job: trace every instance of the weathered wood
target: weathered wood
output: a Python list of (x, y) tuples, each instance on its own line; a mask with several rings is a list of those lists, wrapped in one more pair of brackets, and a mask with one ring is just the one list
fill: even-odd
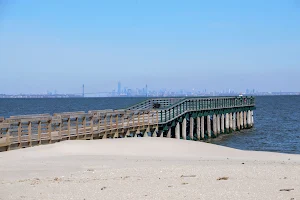
[(29, 122), (28, 127), (28, 138), (30, 148), (32, 145), (32, 129), (31, 131), (32, 124), (33, 123)]
[(41, 125), (42, 127), (41, 122), (40, 120), (38, 123), (38, 144), (41, 144), (42, 140), (41, 139), (41, 127), (42, 129)]
[(10, 128), (10, 123), (0, 123), (0, 129), (5, 129)]
[(76, 119), (76, 139), (79, 139), (79, 120), (77, 116)]
[(52, 143), (52, 133), (51, 135), (52, 131), (52, 124), (50, 120), (48, 123), (48, 131), (49, 143)]
[(18, 140), (19, 146), (17, 147), (21, 148), (22, 146), (21, 140), (21, 136), (22, 132), (21, 134), (22, 130), (22, 124), (23, 123), (19, 122), (18, 127)]

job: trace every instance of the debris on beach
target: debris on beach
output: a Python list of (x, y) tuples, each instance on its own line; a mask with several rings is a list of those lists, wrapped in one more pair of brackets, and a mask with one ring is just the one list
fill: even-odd
[(290, 191), (295, 190), (293, 188), (291, 189), (280, 189), (280, 191)]
[(216, 180), (228, 180), (230, 178), (228, 177), (221, 177)]
[(181, 175), (181, 178), (196, 177), (196, 175)]

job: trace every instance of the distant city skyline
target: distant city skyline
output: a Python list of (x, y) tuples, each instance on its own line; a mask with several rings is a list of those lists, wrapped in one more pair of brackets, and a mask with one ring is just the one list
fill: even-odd
[(120, 80), (129, 88), (144, 87), (147, 83), (150, 91), (158, 91), (162, 88), (174, 91), (196, 89), (194, 90), (221, 91), (230, 88), (235, 91), (241, 92), (248, 88), (254, 88), (259, 91), (300, 91), (300, 55), (300, 4), (295, 1), (260, 0), (246, 1), (229, 0), (203, 1), (192, 0), (186, 2), (174, 0), (156, 1), (138, 1), (134, 0), (122, 1), (86, 1), (56, 0), (46, 3), (42, 1), (26, 0), (28, 1), (4, 1), (0, 8), (0, 48), (1, 94), (40, 94), (46, 91), (61, 93), (82, 93), (82, 83), (85, 83), (85, 94), (101, 91), (109, 92), (113, 89), (117, 89), (115, 85)]
[(85, 92), (85, 84), (82, 84), (82, 91), (77, 93), (60, 93), (56, 90), (52, 91), (49, 90), (45, 93), (36, 93), (4, 94), (0, 94), (0, 98), (12, 98), (16, 97), (21, 98), (62, 98), (85, 97), (157, 97), (180, 96), (234, 96), (242, 94), (243, 95), (300, 95), (300, 92), (294, 91), (261, 91), (254, 89), (246, 89), (242, 91), (236, 91), (229, 88), (221, 90), (210, 91), (205, 88), (198, 90), (191, 88), (187, 90), (183, 89), (174, 90), (163, 88), (156, 90), (152, 89), (148, 90), (148, 83), (143, 88), (143, 86), (132, 88), (127, 87), (126, 85), (122, 87), (122, 82), (118, 81), (114, 89), (110, 91), (101, 91)]

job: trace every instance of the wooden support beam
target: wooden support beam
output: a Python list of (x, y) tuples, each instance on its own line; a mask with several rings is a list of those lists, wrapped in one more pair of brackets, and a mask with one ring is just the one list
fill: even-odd
[(124, 115), (122, 115), (122, 120), (121, 118), (122, 122), (121, 128), (124, 130), (124, 124), (125, 122)]
[(48, 127), (47, 128), (49, 140), (49, 143), (52, 143), (52, 136), (51, 134), (52, 130), (52, 126), (51, 128), (52, 124), (52, 120), (49, 120), (47, 125)]
[(83, 117), (82, 121), (83, 131), (84, 139), (88, 138), (87, 137), (86, 126), (86, 117)]
[(101, 115), (98, 115), (98, 125), (97, 130), (100, 136), (101, 128)]
[(76, 139), (79, 139), (79, 120), (77, 116), (76, 119)]
[(110, 130), (113, 130), (113, 115), (110, 115)]
[(62, 119), (61, 122), (59, 124), (59, 140), (62, 140)]
[(18, 145), (19, 143), (18, 147), (21, 148), (22, 146), (21, 136), (22, 132), (22, 124), (20, 121), (18, 124)]
[(43, 122), (39, 121), (38, 124), (38, 144), (40, 145), (42, 141), (41, 138), (41, 125), (42, 127), (41, 123)]
[(6, 133), (6, 141), (7, 151), (10, 150), (10, 143), (11, 145), (10, 138), (10, 133), (9, 128), (7, 128)]
[(94, 119), (93, 115), (90, 119), (90, 133), (91, 135), (90, 139), (93, 140), (94, 136)]
[(119, 136), (118, 131), (119, 133), (119, 117), (120, 116), (116, 115), (116, 130), (114, 136), (114, 138), (118, 138)]
[(69, 141), (71, 137), (70, 132), (71, 134), (71, 120), (69, 116), (67, 121), (68, 125), (68, 139)]
[(28, 125), (28, 139), (29, 145), (31, 148), (32, 144), (32, 122), (29, 122)]
[(145, 127), (145, 113), (143, 111), (142, 120), (142, 126), (144, 130)]
[(106, 139), (107, 137), (107, 115), (105, 115), (104, 120), (104, 132), (103, 139)]

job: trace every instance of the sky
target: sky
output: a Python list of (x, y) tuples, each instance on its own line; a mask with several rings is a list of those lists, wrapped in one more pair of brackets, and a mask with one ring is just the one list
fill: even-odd
[(55, 90), (59, 93), (81, 93), (81, 86), (85, 83), (85, 92), (110, 91), (117, 88), (117, 82), (121, 81), (122, 85), (131, 88), (143, 88), (147, 83), (149, 91), (164, 88), (170, 90), (196, 90), (221, 91), (229, 89), (241, 92), (247, 89), (255, 89), (259, 91), (300, 91), (300, 0), (279, 0), (219, 1), (215, 0), (209, 1), (194, 0), (189, 1), (163, 0), (149, 0), (121, 1), (114, 0), (100, 1), (53, 0), (49, 1), (31, 0), (0, 0), (0, 94), (37, 93), (44, 93)]

